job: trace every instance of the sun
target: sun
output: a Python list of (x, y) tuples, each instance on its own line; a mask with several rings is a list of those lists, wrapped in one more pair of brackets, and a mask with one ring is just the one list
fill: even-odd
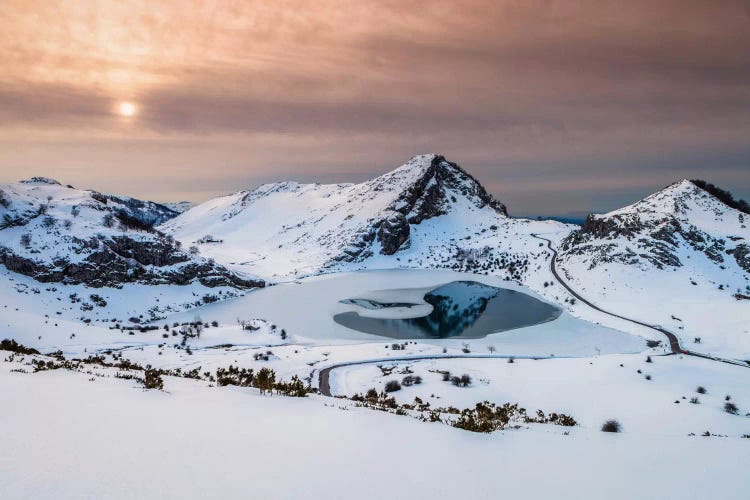
[(132, 102), (124, 101), (119, 104), (119, 114), (125, 117), (131, 117), (135, 115), (137, 111), (136, 105)]

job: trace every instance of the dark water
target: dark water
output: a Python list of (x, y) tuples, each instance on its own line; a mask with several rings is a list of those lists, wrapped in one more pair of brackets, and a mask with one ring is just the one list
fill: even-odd
[[(458, 281), (443, 285), (425, 294), (424, 300), (433, 306), (433, 311), (428, 315), (422, 317), (405, 319), (391, 319), (362, 317), (355, 311), (336, 314), (333, 319), (345, 327), (370, 334), (388, 337), (393, 339), (482, 338), (489, 334), (542, 323), (556, 319), (561, 313), (560, 309), (521, 292), (470, 281)], [(356, 304), (371, 309), (386, 309), (397, 305), (404, 306), (408, 304), (396, 302), (383, 303), (368, 299), (347, 299), (344, 303)]]

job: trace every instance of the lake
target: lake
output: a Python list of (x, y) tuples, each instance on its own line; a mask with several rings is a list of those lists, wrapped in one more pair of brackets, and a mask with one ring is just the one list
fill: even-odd
[[(401, 340), (414, 339), (483, 338), (489, 334), (549, 322), (559, 317), (562, 312), (560, 308), (519, 291), (497, 287), (474, 281), (454, 281), (426, 291), (422, 289), (406, 289), (382, 290), (377, 292), (377, 300), (371, 297), (354, 297), (342, 300), (340, 303), (357, 306), (357, 310), (335, 314), (333, 318), (336, 323), (350, 329), (370, 334)], [(424, 296), (419, 302), (414, 301), (415, 291)], [(411, 310), (421, 311), (421, 315), (408, 314)], [(377, 316), (371, 313), (377, 310)]]

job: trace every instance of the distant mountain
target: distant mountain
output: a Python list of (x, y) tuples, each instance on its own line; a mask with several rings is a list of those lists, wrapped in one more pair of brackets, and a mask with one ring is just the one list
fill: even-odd
[(683, 180), (630, 206), (602, 215), (590, 215), (584, 222), (580, 230), (574, 231), (562, 244), (562, 255), (587, 255), (591, 267), (613, 262), (637, 265), (650, 265), (660, 269), (667, 267), (681, 267), (686, 259), (701, 256), (715, 264), (750, 273), (750, 231), (748, 227), (750, 216), (728, 205), (691, 181)]
[(21, 182), (0, 186), (0, 262), (9, 270), (32, 277), (38, 281), (88, 285), (95, 287), (116, 287), (126, 283), (182, 285), (197, 282), (207, 287), (224, 286), (244, 288), (262, 285), (260, 281), (245, 279), (204, 258), (192, 255), (172, 238), (154, 229), (155, 225), (175, 217), (177, 213), (165, 206), (151, 202), (76, 189), (51, 179), (36, 177)]
[(415, 156), (403, 166), (374, 179), (360, 184), (304, 184), (285, 182), (264, 185), (252, 191), (243, 191), (199, 205), (158, 227), (186, 245), (197, 245), (202, 253), (231, 268), (243, 269), (269, 278), (310, 274), (327, 271), (389, 266), (473, 268), (485, 271), (505, 269), (511, 277), (520, 278), (528, 264), (528, 252), (538, 248), (539, 242), (528, 235), (534, 231), (569, 231), (566, 226), (556, 223), (509, 219), (504, 205), (489, 194), (480, 183), (458, 165), (437, 154)]

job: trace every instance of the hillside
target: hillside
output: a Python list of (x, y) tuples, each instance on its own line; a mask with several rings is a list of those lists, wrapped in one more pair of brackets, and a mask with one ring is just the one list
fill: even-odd
[(529, 256), (540, 244), (528, 236), (532, 232), (569, 232), (568, 226), (559, 223), (509, 219), (503, 204), (488, 194), (478, 181), (456, 164), (439, 155), (415, 156), (404, 165), (375, 179), (359, 184), (303, 184), (288, 182), (263, 185), (252, 191), (243, 191), (207, 202), (191, 209), (159, 227), (187, 246), (197, 245), (201, 253), (230, 268), (258, 274), (270, 280), (327, 272), (377, 267), (447, 267), (464, 270), (495, 271), (520, 280), (529, 269)]
[(590, 215), (580, 229), (570, 234), (561, 244), (559, 265), (573, 285), (596, 303), (630, 316), (665, 326), (678, 334), (685, 346), (705, 353), (733, 355), (750, 360), (750, 236), (748, 215), (726, 204), (691, 181), (682, 180), (632, 205), (601, 215)]

